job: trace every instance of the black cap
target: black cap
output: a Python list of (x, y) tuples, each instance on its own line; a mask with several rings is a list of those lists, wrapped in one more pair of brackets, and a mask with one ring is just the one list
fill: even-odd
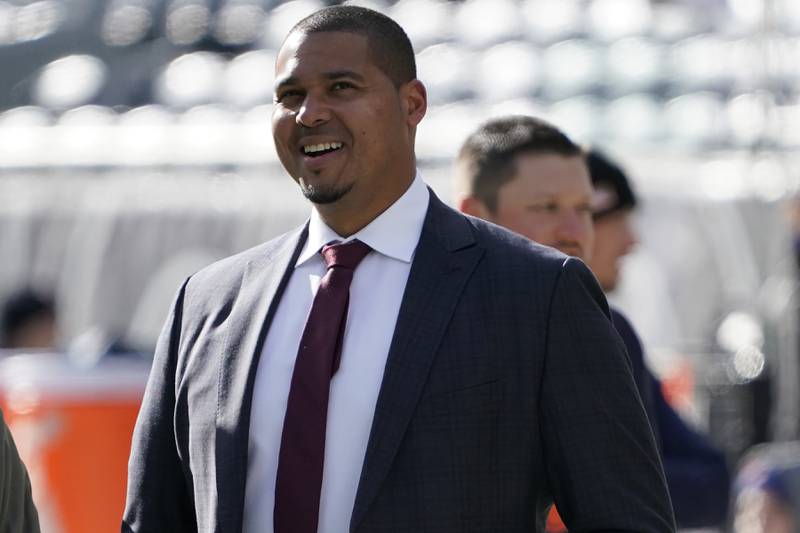
[(587, 154), (587, 163), (593, 185), (595, 189), (595, 196), (593, 202), (594, 218), (598, 219), (617, 211), (625, 209), (633, 209), (637, 204), (637, 200), (628, 178), (621, 168), (601, 152), (595, 149), (590, 149)]

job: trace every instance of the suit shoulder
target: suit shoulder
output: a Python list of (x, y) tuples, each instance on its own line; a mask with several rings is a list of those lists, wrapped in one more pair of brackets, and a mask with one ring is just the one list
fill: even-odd
[(251, 248), (219, 260), (207, 266), (190, 276), (186, 289), (192, 292), (199, 290), (217, 289), (223, 287), (235, 287), (239, 285), (248, 265), (252, 265), (258, 268), (269, 268), (277, 256), (287, 253), (292, 253), (307, 231), (304, 225)]
[(464, 215), (474, 230), (477, 242), (484, 246), (490, 257), (496, 257), (506, 264), (515, 265), (519, 262), (535, 264), (547, 269), (560, 270), (570, 258), (556, 249), (542, 245), (500, 226), (472, 216)]
[(567, 255), (553, 248), (539, 244), (498, 225), (467, 215), (466, 220), (472, 226), (477, 244), (485, 249), (482, 264), (482, 270), (494, 283), (516, 287), (516, 291), (526, 296), (532, 296), (537, 302), (548, 301), (558, 287), (569, 292), (580, 291), (588, 291), (598, 302), (605, 302), (602, 292), (593, 275), (586, 265), (578, 258)]

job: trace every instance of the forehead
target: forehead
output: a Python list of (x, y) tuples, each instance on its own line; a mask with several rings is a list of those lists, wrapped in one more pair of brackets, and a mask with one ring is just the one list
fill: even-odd
[(366, 35), (343, 32), (319, 32), (311, 33), (293, 32), (288, 36), (277, 55), (276, 64), (276, 85), (290, 77), (295, 78), (318, 76), (337, 71), (350, 71), (362, 74), (374, 67), (369, 54), (368, 39)]
[(552, 153), (523, 153), (515, 157), (515, 173), (512, 182), (516, 184), (517, 189), (522, 190), (529, 194), (555, 197), (576, 198), (582, 201), (591, 198), (592, 188), (588, 168), (583, 157), (578, 155), (568, 156)]

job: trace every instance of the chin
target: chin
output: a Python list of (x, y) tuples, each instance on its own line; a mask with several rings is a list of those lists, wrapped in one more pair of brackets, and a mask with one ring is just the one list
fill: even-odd
[(304, 197), (313, 203), (319, 205), (323, 205), (335, 203), (347, 194), (352, 188), (352, 183), (345, 186), (333, 186), (301, 185), (302, 190)]
[(619, 280), (615, 277), (609, 280), (601, 280), (600, 282), (602, 289), (606, 292), (611, 292), (616, 289)]

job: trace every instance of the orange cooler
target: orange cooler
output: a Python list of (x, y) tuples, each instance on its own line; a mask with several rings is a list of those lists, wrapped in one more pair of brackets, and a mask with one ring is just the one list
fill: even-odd
[(0, 405), (32, 480), (34, 500), (38, 509), (43, 533), (107, 533), (119, 530), (124, 506), (128, 459), (132, 434), (149, 370), (149, 362), (120, 358), (108, 358), (89, 368), (82, 368), (72, 364), (65, 356), (50, 354), (26, 354), (0, 359)]

